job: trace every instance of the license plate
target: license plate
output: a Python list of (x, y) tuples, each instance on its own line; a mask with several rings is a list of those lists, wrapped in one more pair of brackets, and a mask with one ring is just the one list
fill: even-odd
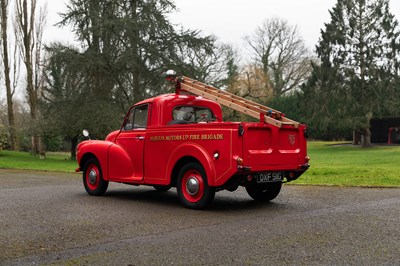
[(282, 181), (283, 179), (283, 173), (281, 172), (265, 172), (263, 173), (258, 173), (257, 176), (257, 183), (275, 182)]

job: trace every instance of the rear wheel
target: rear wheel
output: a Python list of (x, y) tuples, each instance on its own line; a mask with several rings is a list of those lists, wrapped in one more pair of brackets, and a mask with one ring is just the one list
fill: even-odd
[(108, 182), (103, 179), (101, 167), (97, 159), (93, 158), (90, 158), (86, 163), (84, 167), (83, 176), (83, 180), (84, 186), (88, 194), (92, 195), (97, 196), (103, 195), (106, 191), (108, 187)]
[(277, 197), (280, 192), (282, 186), (282, 182), (272, 182), (274, 183), (256, 184), (249, 184), (246, 186), (246, 190), (250, 197), (251, 197), (255, 200), (262, 202), (267, 202), (272, 200)]
[(192, 162), (185, 165), (180, 171), (178, 175), (178, 179), (177, 188), (178, 196), (183, 205), (188, 208), (195, 209), (202, 209), (209, 205), (213, 199), (215, 195), (215, 189), (208, 186), (206, 174), (204, 168), (200, 164)]

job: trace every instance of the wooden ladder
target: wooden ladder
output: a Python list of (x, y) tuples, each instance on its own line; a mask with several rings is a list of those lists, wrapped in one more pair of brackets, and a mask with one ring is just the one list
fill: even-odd
[(268, 123), (281, 128), (284, 125), (289, 125), (298, 128), (300, 123), (297, 122), (284, 117), (281, 112), (246, 99), (203, 83), (193, 79), (183, 76), (178, 78), (177, 91), (181, 90), (186, 91), (191, 93), (219, 103), (220, 104), (258, 119), (262, 122)]

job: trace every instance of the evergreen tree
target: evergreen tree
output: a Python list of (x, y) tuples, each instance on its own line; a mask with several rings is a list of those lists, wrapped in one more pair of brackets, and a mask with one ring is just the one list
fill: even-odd
[(106, 95), (114, 91), (115, 99), (125, 109), (133, 103), (163, 91), (163, 83), (162, 74), (169, 68), (173, 68), (180, 72), (189, 72), (187, 57), (181, 57), (195, 51), (205, 51), (201, 54), (208, 55), (214, 53), (215, 39), (209, 36), (201, 37), (199, 31), (175, 29), (168, 19), (168, 15), (176, 9), (172, 1), (166, 0), (157, 1), (153, 0), (70, 0), (66, 13), (62, 14), (63, 19), (59, 25), (72, 25), (75, 33), (85, 49), (93, 72), (93, 88), (103, 88)]
[(364, 146), (370, 146), (370, 135), (369, 124), (372, 117), (381, 116), (389, 113), (399, 103), (393, 100), (393, 95), (398, 95), (399, 89), (393, 82), (399, 76), (399, 35), (398, 22), (390, 12), (388, 0), (339, 0), (331, 12), (331, 21), (325, 25), (325, 29), (321, 31), (321, 37), (317, 46), (317, 54), (320, 60), (320, 65), (313, 64), (313, 73), (304, 88), (304, 102), (308, 103), (305, 109), (308, 113), (308, 117), (312, 119), (314, 126), (330, 129), (351, 127), (364, 133)]
[(217, 45), (215, 38), (210, 36), (202, 37), (200, 31), (177, 29), (168, 21), (168, 15), (176, 9), (172, 1), (166, 0), (70, 0), (59, 24), (61, 26), (71, 25), (81, 45), (81, 50), (54, 43), (48, 47), (48, 61), (46, 71), (45, 101), (42, 106), (45, 115), (53, 121), (46, 126), (49, 136), (61, 134), (71, 141), (71, 148), (74, 152), (78, 136), (83, 128), (87, 128), (98, 137), (104, 137), (107, 132), (118, 128), (121, 116), (132, 104), (151, 96), (166, 92), (168, 88), (163, 78), (164, 71), (171, 68), (182, 74), (190, 75), (194, 73), (206, 81), (219, 79), (220, 77), (209, 78), (215, 73), (224, 57), (218, 51), (222, 46)]
[(92, 136), (99, 138), (103, 138), (111, 131), (116, 129), (121, 122), (117, 104), (113, 101), (98, 93), (98, 90), (93, 90), (91, 83), (93, 81), (92, 70), (86, 66), (86, 55), (71, 47), (66, 47), (60, 44), (55, 43), (46, 48), (48, 59), (44, 73), (46, 80), (42, 93), (43, 99), (41, 103), (42, 114), (44, 118), (42, 121), (42, 127), (46, 136), (50, 137), (61, 136), (66, 140), (70, 141), (71, 145), (71, 157), (75, 159), (75, 151), (79, 136), (84, 128), (90, 131)]

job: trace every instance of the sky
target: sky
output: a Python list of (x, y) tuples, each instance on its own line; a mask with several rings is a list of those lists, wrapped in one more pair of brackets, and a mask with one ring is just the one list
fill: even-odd
[[(314, 50), (320, 36), (320, 32), (324, 27), (324, 23), (330, 22), (329, 10), (333, 10), (332, 9), (338, 0), (171, 0), (176, 4), (177, 12), (170, 15), (170, 19), (172, 23), (181, 25), (186, 29), (193, 29), (201, 30), (204, 35), (215, 35), (221, 42), (231, 44), (239, 49), (243, 59), (247, 57), (243, 40), (244, 36), (252, 34), (258, 26), (262, 25), (263, 21), (269, 18), (276, 17), (287, 20), (292, 25), (297, 25), (300, 33), (304, 40), (306, 45), (310, 50)], [(47, 24), (44, 34), (44, 41), (47, 43), (55, 41), (59, 41), (65, 44), (74, 44), (74, 36), (69, 27), (60, 28), (54, 25), (60, 21), (59, 13), (65, 12), (67, 0), (38, 0), (38, 6), (42, 6), (47, 3)], [(391, 13), (400, 21), (400, 0), (390, 0)], [(0, 102), (4, 97), (2, 90), (0, 96)]]
[[(241, 49), (243, 48), (243, 39), (245, 35), (250, 35), (255, 31), (256, 27), (262, 25), (263, 21), (268, 18), (277, 17), (287, 20), (292, 25), (297, 25), (300, 33), (308, 47), (313, 51), (320, 36), (320, 30), (324, 28), (324, 23), (328, 23), (330, 20), (329, 10), (333, 8), (337, 0), (200, 0), (174, 0), (178, 10), (177, 12), (170, 15), (170, 20), (175, 24), (180, 24), (187, 29), (197, 29), (202, 31), (206, 35), (215, 35), (221, 42), (231, 44)], [(48, 15), (48, 19), (47, 29), (44, 37), (46, 41), (59, 41), (69, 43), (73, 43), (74, 37), (69, 27), (61, 29), (52, 26), (60, 20), (58, 13), (65, 11), (65, 6), (68, 0), (39, 0), (40, 5), (47, 2)], [(400, 0), (390, 0), (390, 5), (391, 11), (400, 22)]]

